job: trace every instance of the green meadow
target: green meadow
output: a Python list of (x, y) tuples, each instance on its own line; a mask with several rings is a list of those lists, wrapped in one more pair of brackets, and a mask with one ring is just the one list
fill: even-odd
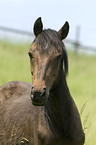
[[(78, 54), (77, 56), (73, 53), (75, 52), (68, 51), (69, 63), (69, 73), (67, 77), (67, 80), (70, 91), (78, 107), (78, 109), (81, 115), (81, 119), (83, 124), (84, 130), (86, 134), (86, 145), (96, 145), (96, 55)], [(0, 86), (7, 82), (17, 80), (27, 82), (31, 82), (30, 63), (29, 58), (27, 53), (30, 47), (30, 45), (28, 42), (27, 44), (23, 43), (22, 44), (18, 43), (17, 44), (9, 42), (0, 41)]]

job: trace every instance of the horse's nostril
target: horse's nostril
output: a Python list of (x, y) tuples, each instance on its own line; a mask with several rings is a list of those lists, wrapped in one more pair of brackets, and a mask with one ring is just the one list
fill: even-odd
[(33, 89), (34, 89), (33, 85), (32, 88)]
[(46, 91), (46, 88), (44, 86), (43, 90)]

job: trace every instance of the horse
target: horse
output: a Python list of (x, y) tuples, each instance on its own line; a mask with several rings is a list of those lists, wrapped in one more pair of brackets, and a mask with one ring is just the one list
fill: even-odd
[(40, 16), (35, 22), (33, 27), (35, 38), (31, 45), (30, 49), (28, 53), (30, 60), (30, 65), (32, 77), (32, 84), (23, 82), (17, 81), (10, 82), (0, 87), (0, 145), (19, 145), (23, 144), (28, 145), (83, 145), (85, 141), (85, 136), (82, 125), (79, 113), (68, 87), (66, 78), (68, 73), (68, 58), (66, 48), (62, 40), (67, 37), (69, 30), (69, 23), (66, 21), (65, 23), (58, 32), (54, 30), (50, 29), (43, 29), (43, 24)]

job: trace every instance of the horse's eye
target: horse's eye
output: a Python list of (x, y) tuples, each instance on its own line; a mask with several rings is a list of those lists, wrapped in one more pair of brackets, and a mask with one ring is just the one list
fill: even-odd
[(33, 72), (31, 72), (32, 77), (33, 76)]
[(33, 58), (33, 56), (31, 52), (29, 50), (28, 54), (31, 59)]

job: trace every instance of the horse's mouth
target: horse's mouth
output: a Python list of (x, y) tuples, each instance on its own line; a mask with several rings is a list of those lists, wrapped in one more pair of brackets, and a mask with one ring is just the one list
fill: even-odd
[(46, 96), (45, 98), (45, 92), (42, 94), (41, 94), (38, 92), (37, 92), (34, 94), (31, 93), (30, 96), (32, 103), (34, 106), (44, 106), (45, 104), (45, 100)]
[(40, 97), (36, 99), (32, 97), (32, 94), (31, 97), (32, 105), (37, 106), (44, 106), (45, 104), (44, 98), (41, 99)]
[(41, 102), (36, 102), (32, 101), (32, 105), (37, 106), (44, 106), (46, 104)]

